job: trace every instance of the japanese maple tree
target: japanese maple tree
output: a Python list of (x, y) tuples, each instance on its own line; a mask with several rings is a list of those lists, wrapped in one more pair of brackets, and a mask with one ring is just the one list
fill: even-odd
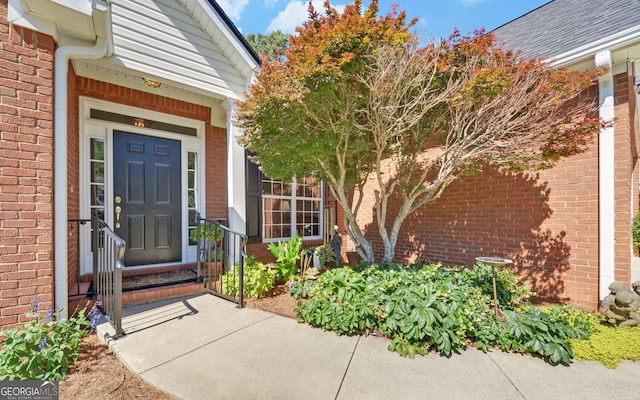
[[(378, 2), (373, 0), (365, 11), (357, 0), (340, 14), (326, 2), (323, 15), (309, 5), (309, 18), (291, 39), (282, 59), (265, 60), (245, 101), (239, 104), (238, 118), (244, 132), (240, 142), (253, 152), (264, 173), (272, 178), (285, 180), (313, 173), (326, 183), (344, 210), (344, 227), (364, 260), (375, 262), (373, 246), (356, 222), (367, 182), (374, 184), (376, 221), (383, 246), (383, 260), (393, 260), (399, 232), (405, 219), (423, 205), (440, 197), (449, 184), (464, 174), (479, 173), (487, 163), (511, 170), (531, 170), (551, 167), (560, 158), (584, 151), (599, 127), (595, 101), (583, 93), (597, 77), (596, 73), (578, 73), (553, 67), (539, 60), (526, 59), (497, 45), (492, 35), (479, 31), (471, 36), (452, 35), (449, 39), (420, 45), (418, 38), (408, 30), (416, 21), (407, 21), (405, 13), (395, 11), (379, 17)], [(389, 207), (391, 198), (399, 199), (399, 206)]]

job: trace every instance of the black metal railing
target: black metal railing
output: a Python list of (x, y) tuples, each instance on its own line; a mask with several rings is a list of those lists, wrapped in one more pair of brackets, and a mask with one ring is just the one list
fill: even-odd
[(197, 219), (197, 252), (198, 256), (197, 263), (197, 273), (206, 290), (217, 296), (237, 303), (240, 307), (244, 306), (243, 288), (244, 260), (246, 256), (246, 244), (248, 239), (246, 235), (233, 231), (216, 220), (201, 218), (198, 214)]
[(114, 328), (116, 336), (121, 336), (124, 332), (122, 326), (122, 274), (124, 263), (125, 241), (113, 232), (103, 220), (96, 217), (91, 219), (70, 219), (69, 222), (85, 225), (90, 222), (91, 230), (91, 247), (93, 266), (93, 273), (92, 292), (87, 294), (99, 302), (101, 311)]

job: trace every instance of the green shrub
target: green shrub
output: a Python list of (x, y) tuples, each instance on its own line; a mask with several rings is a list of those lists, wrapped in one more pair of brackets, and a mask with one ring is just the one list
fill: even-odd
[(592, 334), (589, 338), (577, 339), (572, 339), (571, 343), (576, 359), (585, 361), (588, 360), (598, 361), (608, 368), (613, 369), (623, 360), (640, 361), (640, 325), (632, 327), (622, 327), (610, 326), (602, 324), (595, 324)]
[(31, 301), (32, 311), (27, 313), (29, 320), (24, 326), (0, 332), (4, 338), (0, 345), (0, 380), (60, 380), (68, 373), (69, 369), (78, 358), (80, 341), (98, 322), (100, 316), (97, 306), (93, 308), (88, 319), (83, 308), (78, 312), (77, 316), (66, 319), (55, 319), (59, 315), (49, 310), (45, 312), (39, 311), (39, 305), (37, 301)]
[(330, 270), (319, 276), (310, 293), (311, 299), (295, 310), (300, 322), (304, 321), (314, 326), (333, 331), (340, 335), (344, 334), (349, 335), (360, 334), (372, 329), (375, 320), (371, 306), (364, 297), (365, 291), (365, 281), (361, 274), (350, 268), (340, 268)]
[(318, 278), (310, 293), (310, 301), (300, 305), (296, 312), (299, 320), (320, 328), (348, 335), (365, 333), (376, 329), (391, 339), (389, 349), (409, 358), (433, 349), (448, 355), (472, 342), (485, 351), (496, 344), (507, 350), (538, 353), (551, 363), (571, 362), (572, 354), (568, 339), (575, 337), (587, 337), (589, 325), (586, 317), (565, 308), (544, 312), (530, 306), (525, 300), (530, 294), (528, 288), (518, 286), (514, 274), (505, 268), (496, 274), (498, 294), (506, 318), (497, 320), (493, 310), (493, 293), (490, 267), (479, 265), (473, 271), (434, 264), (417, 263), (407, 266), (388, 264), (340, 268), (328, 271)]
[(531, 307), (523, 311), (505, 311), (506, 320), (504, 334), (497, 340), (503, 350), (512, 350), (524, 353), (536, 353), (552, 364), (564, 363), (569, 364), (574, 356), (570, 343), (570, 339), (578, 337), (588, 337), (589, 329), (574, 328), (554, 311), (546, 312), (534, 307)]
[(287, 284), (289, 288), (289, 294), (295, 299), (305, 298), (309, 296), (312, 288), (315, 284), (315, 279), (307, 279), (301, 280), (290, 280)]
[[(257, 261), (252, 257), (248, 257), (243, 266), (244, 279), (243, 286), (243, 292), (244, 296), (255, 298), (263, 297), (275, 284), (277, 273), (274, 263), (266, 264)], [(221, 279), (223, 288), (225, 292), (232, 296), (237, 296), (239, 291), (239, 272), (237, 263), (233, 268), (222, 275)]]

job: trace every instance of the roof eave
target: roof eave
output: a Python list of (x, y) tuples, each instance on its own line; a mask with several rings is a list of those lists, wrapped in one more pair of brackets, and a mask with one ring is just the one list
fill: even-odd
[(566, 67), (593, 58), (594, 55), (605, 50), (613, 50), (627, 46), (636, 42), (640, 42), (640, 24), (628, 29), (614, 34), (561, 54), (551, 57), (545, 60), (555, 67)]

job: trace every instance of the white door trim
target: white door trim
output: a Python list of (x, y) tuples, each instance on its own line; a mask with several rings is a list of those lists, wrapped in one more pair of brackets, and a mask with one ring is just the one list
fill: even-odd
[[(113, 199), (113, 131), (116, 130), (181, 141), (181, 181), (182, 211), (182, 262), (196, 261), (196, 251), (195, 246), (188, 246), (187, 177), (187, 153), (192, 152), (197, 153), (198, 161), (197, 187), (199, 188), (196, 199), (199, 212), (206, 216), (206, 192), (204, 168), (206, 159), (205, 130), (205, 122), (197, 120), (120, 104), (80, 96), (79, 118), (80, 122), (79, 148), (80, 218), (87, 219), (91, 217), (90, 196), (90, 165), (89, 142), (91, 138), (103, 138), (105, 142), (105, 185), (104, 196), (105, 220), (112, 228), (114, 223)], [(164, 132), (139, 126), (93, 119), (89, 116), (92, 108), (133, 117), (140, 118), (192, 128), (196, 130), (196, 137), (177, 133)], [(90, 226), (82, 226), (80, 230), (80, 274), (92, 273), (92, 260), (90, 248)]]

